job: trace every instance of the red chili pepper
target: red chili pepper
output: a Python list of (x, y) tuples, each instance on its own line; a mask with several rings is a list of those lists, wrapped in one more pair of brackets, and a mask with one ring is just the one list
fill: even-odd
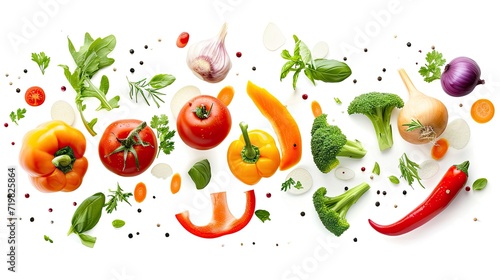
[(468, 178), (468, 173), (469, 161), (466, 161), (459, 165), (454, 165), (450, 167), (441, 180), (425, 201), (424, 201), (412, 211), (400, 220), (390, 225), (380, 225), (374, 222), (370, 218), (368, 221), (371, 226), (380, 233), (393, 236), (405, 234), (423, 225), (443, 211), (451, 202), (465, 185)]
[(244, 228), (250, 221), (254, 214), (256, 202), (254, 190), (250, 190), (246, 192), (246, 206), (243, 215), (239, 218), (235, 218), (228, 208), (226, 196), (226, 192), (211, 193), (213, 209), (212, 219), (207, 225), (201, 226), (194, 225), (189, 218), (189, 211), (185, 211), (177, 214), (175, 216), (182, 226), (189, 232), (199, 237), (206, 238), (214, 238), (234, 233)]

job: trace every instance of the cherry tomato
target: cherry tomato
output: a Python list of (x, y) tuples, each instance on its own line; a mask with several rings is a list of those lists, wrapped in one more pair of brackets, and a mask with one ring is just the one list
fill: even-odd
[[(125, 119), (113, 122), (104, 131), (100, 140), (98, 148), (101, 161), (107, 169), (118, 175), (127, 177), (139, 175), (149, 168), (155, 159), (158, 151), (157, 139), (155, 134), (151, 128), (143, 121), (132, 119)], [(133, 153), (134, 149), (137, 157)]]
[(41, 87), (37, 86), (33, 86), (33, 87), (28, 88), (25, 94), (25, 100), (30, 106), (34, 106), (35, 107), (43, 104), (46, 96), (44, 91)]
[(187, 44), (189, 40), (190, 34), (186, 32), (182, 32), (178, 37), (176, 43), (177, 47), (182, 48), (184, 48)]
[(206, 150), (216, 147), (226, 138), (230, 131), (232, 123), (231, 115), (226, 105), (221, 101), (215, 97), (207, 95), (200, 95), (193, 98), (182, 107), (177, 118), (177, 130), (178, 134), (185, 144), (195, 149)]

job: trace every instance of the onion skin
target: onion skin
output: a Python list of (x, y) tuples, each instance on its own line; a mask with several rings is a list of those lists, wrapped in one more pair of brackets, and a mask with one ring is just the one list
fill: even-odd
[(480, 78), (481, 74), (481, 70), (478, 64), (473, 59), (466, 57), (457, 57), (447, 64), (444, 69), (440, 79), (443, 90), (449, 95), (455, 97), (461, 97), (467, 95), (472, 92), (477, 85), (486, 83)]
[[(409, 94), (409, 98), (405, 103), (404, 107), (400, 110), (397, 121), (399, 133), (404, 140), (412, 144), (423, 144), (431, 142), (438, 138), (443, 133), (447, 126), (448, 122), (448, 112), (446, 106), (439, 100), (423, 93), (417, 90), (409, 78), (404, 69), (400, 69), (399, 72), (404, 83), (407, 88)], [(423, 137), (421, 129), (416, 129), (408, 132), (408, 126), (404, 125), (411, 123), (412, 120), (417, 120), (432, 130), (433, 134), (428, 137)]]

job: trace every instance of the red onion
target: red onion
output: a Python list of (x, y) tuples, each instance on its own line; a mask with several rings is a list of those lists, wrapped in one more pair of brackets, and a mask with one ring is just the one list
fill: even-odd
[(477, 85), (486, 83), (480, 78), (481, 72), (480, 68), (476, 62), (470, 58), (466, 57), (457, 57), (448, 64), (445, 67), (440, 79), (441, 79), (441, 84), (444, 91), (451, 96), (458, 97), (464, 96), (472, 92)]

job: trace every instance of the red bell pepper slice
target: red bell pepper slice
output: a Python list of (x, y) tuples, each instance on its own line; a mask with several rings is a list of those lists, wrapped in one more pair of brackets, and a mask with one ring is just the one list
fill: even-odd
[(256, 202), (254, 190), (245, 191), (246, 195), (246, 206), (244, 212), (240, 218), (235, 218), (228, 207), (226, 195), (226, 192), (211, 193), (211, 197), (213, 208), (212, 219), (207, 225), (199, 226), (192, 223), (190, 219), (188, 210), (179, 213), (175, 215), (180, 224), (189, 232), (196, 236), (204, 238), (215, 238), (234, 233), (244, 228), (250, 221), (254, 214)]

